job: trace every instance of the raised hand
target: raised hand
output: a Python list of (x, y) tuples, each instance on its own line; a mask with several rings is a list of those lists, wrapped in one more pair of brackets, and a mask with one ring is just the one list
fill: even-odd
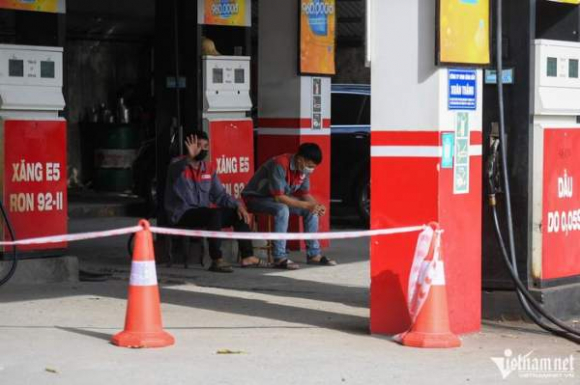
[(195, 159), (196, 156), (201, 152), (202, 148), (201, 149), (201, 144), (196, 136), (193, 135), (189, 135), (185, 140), (185, 144), (188, 151), (188, 154), (191, 159)]

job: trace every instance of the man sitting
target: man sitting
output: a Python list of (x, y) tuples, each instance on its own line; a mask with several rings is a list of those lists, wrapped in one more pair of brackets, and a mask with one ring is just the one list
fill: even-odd
[[(216, 173), (211, 163), (206, 161), (209, 146), (208, 135), (204, 132), (197, 132), (185, 139), (188, 155), (177, 159), (170, 164), (168, 172), (164, 203), (165, 208), (169, 221), (178, 227), (218, 231), (226, 227), (233, 227), (236, 232), (250, 232), (249, 224), (250, 216), (243, 205), (227, 194)], [(232, 266), (223, 259), (220, 239), (209, 238), (208, 242), (209, 246), (209, 254), (212, 260), (209, 271), (228, 273), (233, 272)], [(251, 240), (238, 240), (242, 259), (241, 267), (268, 267), (267, 263), (253, 255), (253, 249)], [(210, 204), (218, 205), (211, 209)]]
[[(310, 193), (310, 175), (322, 161), (322, 153), (318, 145), (311, 143), (303, 143), (296, 154), (283, 154), (272, 158), (263, 164), (258, 170), (243, 191), (242, 196), (250, 213), (265, 213), (274, 217), (274, 232), (283, 233), (287, 232), (290, 214), (298, 215), (303, 218), (305, 232), (313, 233), (318, 231), (319, 217), (325, 215), (326, 207), (318, 202)], [(286, 241), (282, 240), (272, 241), (273, 249), (274, 267), (286, 269), (296, 269), (300, 266), (289, 259), (286, 250)], [(317, 240), (306, 241), (307, 249), (307, 264), (334, 266), (336, 262), (320, 254), (320, 246)]]

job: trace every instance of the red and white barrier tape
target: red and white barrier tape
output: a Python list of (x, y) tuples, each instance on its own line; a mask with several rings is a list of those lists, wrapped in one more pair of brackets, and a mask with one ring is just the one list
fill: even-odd
[(358, 231), (334, 232), (300, 233), (257, 233), (223, 232), (199, 230), (187, 230), (170, 228), (152, 227), (149, 229), (154, 233), (170, 235), (198, 237), (228, 239), (263, 240), (310, 240), (323, 239), (327, 240), (348, 239), (384, 235), (388, 235), (422, 231), (426, 226), (419, 226), (399, 228)]
[(14, 241), (4, 241), (0, 242), (0, 246), (25, 245), (68, 242), (109, 237), (134, 233), (138, 231), (143, 230), (143, 226), (134, 226), (125, 228), (110, 230), (90, 232), (74, 234), (60, 235), (25, 239)]
[[(440, 260), (441, 231), (432, 229), (428, 227), (419, 235), (408, 284), (408, 294), (407, 303), (411, 319), (412, 325), (418, 316), (425, 302), (438, 271), (438, 265), (443, 264)], [(429, 252), (433, 253), (432, 259), (430, 257)]]
[[(441, 235), (443, 231), (438, 229), (435, 230), (430, 227), (426, 227), (420, 234), (418, 238), (408, 283), (407, 305), (409, 312), (411, 328), (415, 323), (420, 312), (427, 299), (432, 286), (440, 286), (445, 285), (443, 263), (441, 260)], [(393, 336), (395, 341), (401, 342), (408, 331)]]
[[(153, 233), (169, 235), (211, 238), (230, 239), (263, 240), (306, 240), (325, 239), (330, 240), (347, 239), (416, 232), (424, 230), (426, 226), (419, 226), (385, 229), (357, 231), (335, 232), (301, 233), (255, 233), (223, 232), (199, 230), (187, 230), (171, 228), (167, 228), (151, 226), (149, 229)], [(14, 241), (4, 241), (0, 242), (0, 246), (24, 245), (69, 242), (100, 238), (124, 235), (134, 233), (144, 229), (141, 225), (118, 229), (74, 234), (51, 236), (25, 239)]]

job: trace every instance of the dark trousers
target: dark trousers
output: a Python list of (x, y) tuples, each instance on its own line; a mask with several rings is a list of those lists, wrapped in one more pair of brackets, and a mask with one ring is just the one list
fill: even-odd
[[(194, 229), (204, 229), (212, 231), (219, 231), (224, 228), (231, 227), (237, 232), (251, 232), (250, 227), (239, 217), (236, 209), (228, 208), (198, 208), (196, 209), (191, 209), (184, 213), (177, 225), (179, 227)], [(209, 253), (212, 260), (222, 258), (221, 243), (221, 239), (212, 238), (208, 238), (209, 249)], [(239, 247), (242, 259), (253, 255), (253, 248), (251, 240), (238, 240)]]

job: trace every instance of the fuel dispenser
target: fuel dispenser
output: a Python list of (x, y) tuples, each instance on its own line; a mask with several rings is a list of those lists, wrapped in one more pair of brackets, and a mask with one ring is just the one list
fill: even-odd
[[(504, 68), (508, 71), (504, 74), (505, 120), (506, 135), (502, 140), (507, 152), (507, 175), (511, 185), (511, 195), (506, 195), (502, 188), (498, 189), (497, 208), (501, 218), (505, 218), (506, 200), (510, 199), (513, 210), (516, 267), (523, 284), (550, 314), (565, 320), (580, 313), (580, 302), (571, 299), (580, 296), (580, 198), (577, 185), (580, 175), (580, 84), (579, 70), (580, 46), (577, 33), (580, 21), (578, 6), (549, 1), (511, 2), (505, 1), (502, 15), (505, 20), (528, 19), (530, 23), (505, 23), (502, 56)], [(514, 287), (502, 262), (502, 251), (496, 240), (494, 218), (486, 205), (483, 218), (483, 289), (510, 289)], [(494, 163), (501, 158), (494, 151), (500, 136), (497, 130), (498, 115), (497, 78), (487, 77), (484, 93), (484, 164), (488, 163), (490, 172), (483, 175), (487, 193), (494, 188)], [(505, 235), (509, 227), (507, 220), (501, 220), (498, 227)]]
[[(65, 105), (62, 89), (63, 81), (63, 49), (59, 47), (0, 45), (0, 183), (1, 199), (10, 219), (15, 235), (19, 239), (54, 235), (67, 233), (67, 174), (66, 121), (58, 115)], [(20, 258), (59, 254), (66, 246), (66, 242), (29, 246), (18, 247)], [(6, 226), (2, 226), (2, 231), (4, 240), (10, 239)]]
[(538, 39), (535, 43), (535, 76), (533, 128), (534, 132), (533, 149), (533, 199), (531, 275), (536, 286), (540, 288), (554, 287), (568, 283), (580, 283), (580, 211), (580, 194), (573, 184), (580, 179), (580, 123), (577, 118), (580, 114), (580, 80), (578, 71), (580, 60), (580, 43)]
[(236, 198), (240, 198), (241, 192), (251, 177), (254, 169), (253, 130), (253, 124), (252, 119), (246, 116), (253, 106), (250, 97), (250, 58), (241, 56), (203, 56), (203, 127), (210, 139), (210, 155), (222, 182), (227, 192)]
[(236, 198), (240, 198), (241, 192), (253, 174), (254, 168), (254, 145), (253, 122), (249, 115), (252, 109), (251, 90), (251, 50), (252, 0), (240, 0), (225, 2), (218, 0), (198, 0), (198, 28), (197, 33), (199, 65), (198, 78), (199, 90), (198, 94), (199, 122), (210, 139), (210, 147), (209, 156), (227, 192)]

